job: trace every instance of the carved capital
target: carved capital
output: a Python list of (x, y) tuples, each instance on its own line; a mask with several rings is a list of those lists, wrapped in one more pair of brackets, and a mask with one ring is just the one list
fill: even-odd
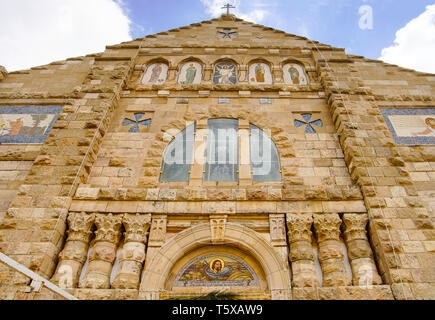
[(347, 242), (355, 240), (367, 240), (366, 228), (368, 221), (368, 216), (365, 214), (343, 214), (344, 230), (344, 237)]
[(290, 243), (298, 241), (307, 241), (311, 243), (311, 239), (312, 235), (311, 228), (313, 221), (313, 217), (309, 214), (287, 214), (288, 237)]
[(210, 222), (211, 234), (212, 242), (220, 242), (224, 241), (225, 235), (225, 228), (227, 219), (226, 215), (222, 216), (218, 216), (214, 215), (210, 217)]
[(131, 214), (124, 214), (123, 224), (126, 231), (124, 234), (125, 236), (125, 243), (130, 242), (137, 242), (146, 243), (147, 239), (148, 231), (150, 227), (151, 221), (151, 215)]
[(104, 214), (97, 214), (95, 219), (95, 223), (97, 227), (95, 234), (95, 241), (97, 242), (101, 241), (105, 241), (116, 244), (119, 240), (120, 236), (120, 229), (122, 225), (122, 215)]
[(92, 234), (91, 230), (95, 220), (95, 214), (90, 214), (83, 212), (73, 212), (69, 214), (67, 219), (69, 228), (67, 232), (68, 236), (67, 241), (79, 241), (87, 243), (89, 242), (91, 234)]
[(316, 214), (314, 217), (314, 225), (317, 237), (318, 243), (328, 240), (339, 240), (340, 234), (340, 228), (342, 221), (338, 214)]

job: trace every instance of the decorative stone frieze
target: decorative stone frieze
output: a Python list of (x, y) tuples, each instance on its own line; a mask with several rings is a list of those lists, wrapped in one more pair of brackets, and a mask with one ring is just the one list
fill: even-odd
[(324, 287), (339, 286), (346, 286), (351, 284), (350, 280), (346, 271), (344, 261), (344, 254), (339, 240), (340, 238), (340, 227), (342, 222), (338, 214), (316, 214), (314, 217), (314, 226), (317, 238), (319, 249), (319, 260), (321, 265), (323, 276), (323, 281), (322, 283)]
[(368, 216), (365, 214), (343, 214), (344, 229), (344, 237), (348, 251), (348, 257), (349, 257), (352, 270), (353, 280), (353, 285), (365, 287), (382, 284), (382, 281), (378, 273), (373, 257), (373, 253), (366, 235), (366, 228), (368, 221)]
[(312, 235), (311, 228), (313, 221), (312, 214), (287, 214), (288, 237), (290, 248), (290, 252), (289, 257), (291, 262), (292, 276), (292, 287), (319, 287), (319, 282), (316, 273), (314, 261), (314, 254), (312, 246)]
[(72, 288), (76, 287), (78, 282), (83, 265), (85, 263), (89, 246), (89, 242), (92, 234), (91, 230), (93, 226), (95, 218), (95, 214), (90, 214), (83, 212), (71, 212), (67, 218), (68, 224), (67, 239), (63, 250), (59, 255), (59, 262), (55, 273), (51, 280), (53, 283), (57, 284), (62, 288)]
[(95, 223), (97, 227), (94, 243), (89, 254), (89, 263), (85, 277), (80, 284), (80, 288), (101, 289), (110, 289), (110, 277), (112, 269), (116, 256), (116, 250), (121, 234), (120, 230), (122, 225), (122, 215), (104, 214), (96, 214)]
[(120, 254), (118, 272), (111, 288), (122, 289), (137, 289), (139, 285), (140, 276), (145, 258), (147, 237), (151, 222), (151, 215), (129, 214), (125, 214), (123, 221), (123, 224), (126, 231), (124, 234), (125, 239), (123, 247)]

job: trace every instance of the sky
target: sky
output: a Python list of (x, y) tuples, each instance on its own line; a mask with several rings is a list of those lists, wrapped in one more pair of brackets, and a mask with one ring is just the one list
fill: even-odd
[(202, 21), (218, 17), (225, 11), (220, 8), (227, 2), (237, 7), (231, 11), (242, 19), (281, 30), (337, 47), (345, 48), (347, 53), (384, 61), (420, 71), (435, 73), (435, 0), (236, 0), (36, 0), (0, 0), (0, 63), (9, 71), (21, 70), (68, 58), (104, 51), (106, 45), (110, 45)]

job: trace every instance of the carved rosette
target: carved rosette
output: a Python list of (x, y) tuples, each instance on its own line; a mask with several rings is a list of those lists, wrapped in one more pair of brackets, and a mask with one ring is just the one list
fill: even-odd
[(63, 250), (59, 255), (59, 262), (51, 281), (63, 288), (73, 288), (77, 286), (78, 280), (84, 263), (85, 263), (89, 246), (89, 243), (95, 218), (95, 214), (88, 214), (83, 212), (79, 213), (70, 213), (67, 220), (68, 224), (67, 239)]
[(340, 241), (340, 227), (342, 222), (338, 214), (319, 214), (314, 216), (314, 225), (317, 237), (319, 248), (319, 260), (321, 265), (323, 276), (323, 286), (327, 287), (332, 286), (347, 286), (351, 284), (350, 280), (345, 268), (344, 255)]
[(95, 241), (89, 255), (89, 264), (86, 275), (80, 285), (81, 288), (101, 289), (110, 289), (110, 276), (116, 256), (116, 251), (120, 236), (120, 231), (122, 224), (122, 215), (102, 214), (96, 215), (95, 223), (97, 227), (97, 231), (95, 233)]
[(377, 270), (373, 256), (373, 253), (366, 234), (366, 227), (368, 222), (368, 218), (366, 214), (343, 214), (344, 230), (344, 236), (348, 250), (348, 254), (351, 265), (353, 277), (352, 281), (354, 286), (368, 287), (367, 286), (382, 284), (382, 281)]
[(311, 228), (313, 221), (312, 215), (307, 214), (287, 214), (288, 237), (290, 245), (290, 252), (289, 257), (291, 262), (292, 276), (292, 287), (319, 287), (319, 282), (316, 273), (314, 261), (314, 255), (311, 242), (312, 240), (312, 235)]
[(123, 222), (126, 231), (125, 234), (125, 242), (121, 252), (118, 272), (111, 288), (122, 289), (137, 289), (139, 285), (141, 271), (145, 260), (146, 249), (145, 247), (151, 222), (151, 215), (129, 214), (125, 214)]

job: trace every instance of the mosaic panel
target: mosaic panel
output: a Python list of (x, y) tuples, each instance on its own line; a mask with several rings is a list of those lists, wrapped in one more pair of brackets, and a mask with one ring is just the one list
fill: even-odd
[(273, 82), (270, 66), (264, 63), (255, 63), (249, 66), (249, 83), (252, 84), (272, 84)]
[(213, 76), (213, 83), (216, 84), (222, 84), (227, 85), (236, 84), (237, 82), (237, 69), (235, 65), (231, 63), (227, 62), (221, 62), (223, 63), (218, 63), (215, 67), (214, 73)]
[(44, 143), (62, 109), (62, 106), (21, 106), (17, 107), (13, 106), (0, 106), (0, 144), (39, 144)]
[(177, 82), (181, 84), (200, 84), (202, 79), (203, 74), (202, 70), (202, 66), (200, 63), (193, 61), (189, 61), (183, 65), (178, 75), (178, 79)]
[(396, 144), (408, 145), (435, 144), (435, 108), (385, 108), (380, 110), (393, 137)]
[(162, 84), (166, 81), (168, 74), (168, 65), (165, 63), (155, 63), (150, 65), (149, 65), (146, 71), (143, 75), (141, 81), (142, 84)]
[(309, 113), (304, 113), (296, 116), (300, 118), (300, 120), (296, 119), (294, 121), (295, 127), (299, 128), (300, 127), (305, 127), (305, 133), (308, 134), (313, 134), (317, 133), (316, 128), (316, 127), (321, 128), (323, 127), (323, 121), (320, 119), (318, 119), (318, 115), (314, 115), (315, 117), (313, 118), (313, 114)]
[(254, 286), (258, 285), (258, 279), (251, 267), (243, 261), (233, 256), (225, 254), (213, 254), (199, 257), (188, 263), (181, 271), (178, 275), (175, 282), (175, 286), (187, 287), (206, 286)]
[(127, 128), (129, 132), (133, 133), (142, 132), (147, 132), (150, 126), (152, 121), (151, 118), (146, 119), (145, 114), (141, 113), (136, 113), (132, 116), (130, 116), (124, 119), (122, 123), (122, 126)]
[(305, 70), (301, 65), (294, 63), (288, 63), (283, 66), (283, 69), (284, 81), (286, 84), (303, 85), (307, 85), (308, 83), (308, 78), (305, 72)]

